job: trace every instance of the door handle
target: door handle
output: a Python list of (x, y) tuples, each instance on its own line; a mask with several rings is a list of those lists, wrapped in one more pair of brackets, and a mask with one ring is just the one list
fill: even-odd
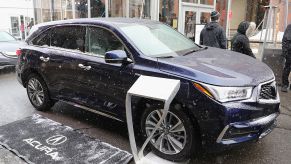
[(46, 58), (42, 56), (41, 55), (40, 60), (42, 60), (43, 62), (47, 62), (51, 59), (48, 57)]
[(91, 68), (91, 66), (86, 66), (82, 64), (78, 64), (78, 68), (79, 67), (85, 70), (90, 70)]

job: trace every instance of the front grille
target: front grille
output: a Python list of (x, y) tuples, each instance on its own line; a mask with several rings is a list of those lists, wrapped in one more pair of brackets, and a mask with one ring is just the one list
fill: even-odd
[(275, 81), (261, 85), (260, 93), (259, 95), (259, 99), (269, 100), (276, 99), (277, 93), (277, 89)]

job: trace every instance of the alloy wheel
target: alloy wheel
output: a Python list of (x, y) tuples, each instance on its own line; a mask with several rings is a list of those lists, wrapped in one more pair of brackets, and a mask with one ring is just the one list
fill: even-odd
[[(184, 125), (177, 115), (169, 111), (166, 117), (162, 123), (161, 125), (154, 134), (152, 139), (151, 140), (152, 145), (161, 152), (167, 154), (177, 154), (181, 152), (184, 148), (186, 143), (186, 131)], [(150, 113), (147, 117), (146, 119), (145, 128), (147, 136), (150, 136), (155, 127), (160, 119), (161, 119), (163, 112), (163, 110), (159, 109), (161, 110), (155, 110)]]
[(43, 88), (40, 82), (35, 78), (31, 78), (28, 82), (27, 89), (28, 91), (28, 95), (33, 104), (37, 106), (41, 106), (43, 104), (44, 100), (44, 93)]

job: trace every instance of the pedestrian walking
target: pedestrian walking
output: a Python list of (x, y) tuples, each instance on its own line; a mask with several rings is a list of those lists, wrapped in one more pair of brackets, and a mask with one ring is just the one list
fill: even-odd
[(288, 91), (289, 83), (289, 77), (291, 66), (291, 24), (289, 24), (286, 29), (283, 36), (282, 43), (282, 54), (286, 60), (285, 65), (282, 76), (282, 86), (281, 90), (282, 92), (286, 92)]
[(219, 25), (220, 12), (214, 11), (212, 12), (211, 13), (211, 22), (205, 25), (205, 26), (201, 32), (200, 37), (200, 44), (203, 45), (225, 49), (227, 48), (226, 45), (227, 43), (224, 29)]
[(247, 35), (250, 35), (255, 28), (253, 24), (255, 23), (252, 23), (252, 25), (250, 25), (251, 23), (247, 21), (244, 21), (240, 23), (238, 27), (237, 32), (233, 38), (232, 37), (231, 44), (231, 50), (234, 51), (244, 54), (245, 54), (254, 58), (256, 58), (253, 53), (250, 47), (250, 43)]
[(23, 41), (25, 38), (25, 28), (24, 23), (25, 22), (21, 21), (20, 27), (21, 37)]

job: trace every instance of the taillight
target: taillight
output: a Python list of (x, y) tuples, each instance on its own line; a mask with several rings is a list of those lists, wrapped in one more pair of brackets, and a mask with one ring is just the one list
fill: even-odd
[(19, 56), (20, 56), (22, 52), (21, 49), (17, 49), (16, 51), (16, 55)]

